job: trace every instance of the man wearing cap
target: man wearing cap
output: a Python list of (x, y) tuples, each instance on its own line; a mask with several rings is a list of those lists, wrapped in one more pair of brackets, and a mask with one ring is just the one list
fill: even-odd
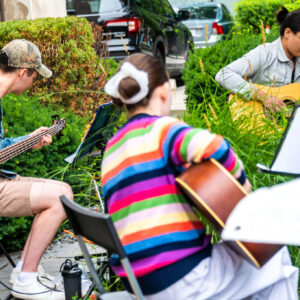
[[(45, 250), (55, 235), (60, 225), (65, 218), (64, 210), (59, 199), (59, 195), (66, 194), (69, 198), (73, 199), (73, 194), (69, 185), (63, 182), (39, 178), (22, 177), (10, 171), (0, 170), (0, 216), (10, 217), (29, 216), (35, 216), (30, 233), (27, 240), (19, 262), (11, 275), (10, 280), (13, 285), (12, 295), (18, 298), (25, 299), (54, 300), (64, 299), (64, 292), (53, 289), (53, 285), (50, 278), (39, 264), (41, 258)], [(0, 149), (4, 148), (21, 140), (29, 136), (25, 136), (14, 138), (4, 138), (4, 130), (2, 124), (2, 117), (1, 98), (9, 93), (20, 94), (31, 87), (38, 74), (46, 78), (52, 77), (52, 73), (42, 62), (40, 51), (36, 45), (26, 40), (13, 40), (4, 47), (0, 53)], [(38, 149), (51, 143), (52, 139), (50, 135), (45, 135), (41, 142), (34, 146), (33, 149)], [(42, 127), (33, 132), (35, 133), (46, 130), (48, 128)]]

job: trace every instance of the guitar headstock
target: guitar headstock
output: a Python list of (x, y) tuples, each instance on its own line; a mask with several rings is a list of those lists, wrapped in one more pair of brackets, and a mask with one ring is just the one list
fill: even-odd
[(66, 120), (63, 118), (64, 119), (56, 120), (55, 125), (62, 127), (60, 128), (62, 129), (66, 127)]

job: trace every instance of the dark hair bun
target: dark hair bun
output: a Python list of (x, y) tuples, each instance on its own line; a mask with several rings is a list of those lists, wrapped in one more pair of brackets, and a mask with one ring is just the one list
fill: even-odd
[(286, 17), (289, 13), (289, 12), (283, 5), (277, 12), (276, 16), (277, 22), (281, 25), (282, 25)]

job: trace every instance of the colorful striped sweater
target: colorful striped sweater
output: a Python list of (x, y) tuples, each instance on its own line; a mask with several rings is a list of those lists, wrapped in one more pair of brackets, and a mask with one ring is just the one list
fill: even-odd
[[(205, 227), (199, 220), (175, 184), (175, 178), (191, 163), (213, 158), (217, 160), (243, 184), (246, 178), (241, 164), (227, 142), (222, 137), (203, 129), (194, 129), (183, 122), (171, 117), (161, 117), (138, 114), (129, 120), (113, 137), (108, 143), (104, 155), (102, 165), (102, 179), (103, 191), (108, 209), (122, 243), (143, 291), (146, 295), (158, 292), (166, 288), (181, 278), (191, 270), (203, 259), (209, 256), (211, 251), (210, 237), (205, 235)], [(122, 278), (127, 289), (130, 290), (125, 273), (118, 260), (112, 261), (114, 272)]]

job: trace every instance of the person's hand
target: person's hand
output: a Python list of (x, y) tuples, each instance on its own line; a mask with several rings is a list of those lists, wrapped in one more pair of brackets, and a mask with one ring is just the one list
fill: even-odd
[(286, 107), (286, 105), (282, 100), (275, 96), (271, 96), (267, 94), (263, 91), (259, 90), (258, 89), (254, 95), (254, 99), (260, 102), (267, 108), (273, 111), (278, 111)]
[(243, 187), (246, 191), (248, 193), (252, 192), (251, 191), (251, 184), (247, 178), (243, 186)]
[(262, 102), (265, 107), (273, 111), (277, 111), (281, 110), (286, 107), (286, 104), (280, 99), (276, 97), (272, 96), (266, 96), (264, 100)]
[[(52, 143), (52, 136), (50, 135), (45, 135), (40, 142), (33, 146), (32, 149), (39, 149)], [(46, 131), (49, 129), (46, 127), (40, 127), (40, 128), (34, 131), (29, 135), (32, 136), (44, 131)]]

